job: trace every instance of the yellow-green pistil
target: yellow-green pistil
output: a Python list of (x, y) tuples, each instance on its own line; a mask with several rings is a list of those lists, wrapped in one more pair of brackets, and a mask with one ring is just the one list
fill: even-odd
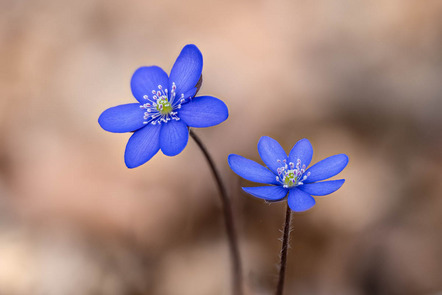
[(164, 97), (163, 97), (159, 99), (158, 98), (156, 108), (159, 113), (163, 115), (166, 115), (172, 112), (173, 108), (169, 101)]
[(294, 170), (290, 170), (288, 171), (287, 171), (285, 176), (284, 183), (287, 187), (292, 187), (297, 185), (297, 178)]

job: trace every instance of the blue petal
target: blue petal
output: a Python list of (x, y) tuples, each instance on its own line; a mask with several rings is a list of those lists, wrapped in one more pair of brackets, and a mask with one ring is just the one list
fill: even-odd
[(146, 126), (143, 124), (144, 110), (140, 108), (140, 104), (136, 103), (131, 104), (126, 104), (113, 107), (106, 110), (99, 117), (98, 121), (101, 127), (105, 130), (110, 132), (121, 133), (134, 131)]
[(322, 196), (330, 194), (336, 191), (337, 190), (344, 184), (345, 181), (346, 180), (343, 179), (339, 180), (325, 181), (323, 182), (311, 183), (298, 186), (299, 189), (309, 194), (316, 196)]
[(188, 126), (201, 128), (206, 127), (210, 127), (219, 124), (224, 121), (228, 118), (228, 109), (226, 105), (220, 100), (214, 97), (208, 96), (194, 97), (190, 102), (184, 104), (178, 112), (178, 116), (187, 123)]
[(175, 63), (171, 70), (169, 82), (169, 88), (170, 90), (174, 81), (176, 85), (176, 92), (180, 97), (181, 93), (187, 92), (190, 89), (195, 87), (201, 75), (203, 66), (203, 58), (201, 53), (198, 48), (194, 45), (190, 44), (185, 46), (182, 50)]
[(194, 88), (192, 88), (185, 93), (184, 94), (184, 99), (187, 99), (192, 98), (196, 95), (197, 89), (195, 86)]
[(147, 95), (150, 99), (153, 96), (152, 91), (159, 91), (158, 86), (160, 85), (165, 89), (168, 87), (169, 81), (167, 74), (160, 68), (156, 66), (152, 66), (148, 67), (142, 67), (136, 70), (132, 77), (131, 82), (131, 86), (132, 92), (135, 98), (142, 104), (148, 102), (142, 96)]
[(292, 162), (296, 165), (298, 159), (301, 160), (301, 165), (306, 165), (304, 166), (308, 167), (312, 159), (313, 153), (313, 149), (311, 144), (308, 139), (300, 139), (294, 146), (291, 150), (288, 158), (290, 163), (291, 162)]
[(261, 165), (251, 160), (245, 158), (241, 156), (233, 154), (228, 155), (228, 162), (230, 167), (235, 173), (241, 177), (250, 181), (261, 183), (272, 184), (280, 184), (276, 180), (276, 176), (269, 170)]
[(296, 188), (292, 189), (290, 189), (288, 197), (288, 204), (291, 209), (292, 210), (296, 212), (300, 212), (308, 210), (314, 206), (315, 204), (315, 200), (311, 195)]
[(174, 156), (179, 154), (186, 146), (188, 141), (189, 133), (187, 126), (182, 120), (178, 121), (172, 120), (167, 123), (163, 124), (160, 135), (160, 146), (163, 153), (168, 156)]
[(243, 190), (248, 193), (256, 197), (263, 199), (267, 201), (277, 201), (283, 199), (287, 194), (288, 189), (284, 188), (280, 186), (264, 186), (262, 187), (243, 187)]
[(139, 166), (145, 163), (149, 160), (158, 152), (159, 148), (159, 137), (160, 133), (161, 125), (155, 125), (149, 124), (143, 128), (135, 132), (130, 138), (126, 147), (125, 156), (125, 163), (128, 168), (134, 168)]
[(284, 150), (279, 143), (275, 140), (266, 136), (260, 138), (258, 145), (258, 151), (262, 160), (266, 165), (274, 174), (278, 175), (277, 169), (284, 165), (283, 161), (287, 160), (287, 155)]
[(327, 179), (336, 175), (342, 171), (346, 166), (348, 162), (348, 156), (344, 154), (339, 154), (327, 158), (317, 163), (305, 171), (304, 175), (309, 172), (311, 174), (303, 183), (310, 183)]

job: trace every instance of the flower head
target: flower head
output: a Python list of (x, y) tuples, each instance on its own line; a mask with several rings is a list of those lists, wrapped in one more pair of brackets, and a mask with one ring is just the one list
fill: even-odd
[(209, 127), (219, 124), (228, 118), (228, 107), (220, 100), (211, 96), (203, 96), (195, 97), (197, 90), (197, 85), (201, 77), (203, 62), (202, 54), (195, 45), (185, 45), (172, 68), (169, 76), (160, 68), (156, 66), (142, 67), (136, 70), (131, 79), (131, 91), (138, 102), (116, 106), (105, 110), (100, 116), (98, 121), (101, 127), (107, 131), (118, 133), (134, 132), (128, 142), (125, 152), (125, 162), (128, 168), (138, 167), (152, 158), (160, 149), (166, 156), (174, 156), (180, 153), (187, 145), (189, 134), (188, 127)]
[(267, 201), (278, 201), (284, 199), (288, 193), (288, 204), (292, 210), (298, 212), (305, 211), (311, 208), (315, 205), (315, 200), (312, 196), (323, 196), (334, 192), (342, 186), (345, 180), (343, 179), (337, 180), (323, 181), (340, 173), (346, 166), (348, 162), (348, 157), (344, 154), (340, 154), (329, 157), (319, 162), (307, 169), (312, 159), (313, 149), (310, 143), (307, 139), (303, 139), (297, 142), (290, 152), (288, 156), (277, 141), (269, 137), (264, 136), (259, 140), (258, 149), (261, 158), (267, 167), (265, 167), (253, 161), (238, 155), (232, 154), (228, 156), (228, 162), (232, 170), (241, 177), (253, 182), (268, 184), (270, 186), (248, 187), (243, 187), (244, 191), (256, 197), (261, 198)]

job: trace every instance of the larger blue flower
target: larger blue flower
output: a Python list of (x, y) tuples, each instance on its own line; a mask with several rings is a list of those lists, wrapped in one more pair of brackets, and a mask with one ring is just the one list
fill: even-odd
[(101, 127), (107, 131), (119, 133), (128, 132), (134, 132), (127, 144), (125, 152), (125, 162), (128, 168), (132, 168), (142, 165), (153, 157), (160, 149), (166, 156), (174, 156), (180, 153), (187, 145), (189, 134), (188, 127), (209, 127), (219, 124), (228, 118), (228, 107), (220, 100), (211, 96), (194, 97), (197, 91), (197, 85), (202, 73), (203, 61), (202, 54), (195, 45), (185, 45), (173, 66), (169, 78), (164, 70), (156, 66), (142, 67), (136, 70), (131, 79), (131, 86), (132, 92), (138, 103), (125, 104), (107, 109), (100, 116), (98, 121)]
[(243, 187), (244, 191), (256, 197), (261, 198), (267, 201), (278, 201), (284, 199), (288, 193), (288, 204), (292, 210), (298, 212), (305, 211), (311, 208), (315, 205), (315, 200), (312, 196), (323, 196), (334, 192), (342, 186), (345, 180), (343, 179), (338, 180), (322, 181), (340, 173), (346, 166), (348, 162), (348, 157), (344, 154), (340, 154), (329, 157), (319, 162), (307, 169), (312, 159), (313, 153), (313, 149), (310, 143), (307, 139), (303, 139), (297, 142), (290, 152), (288, 156), (277, 141), (269, 137), (264, 136), (259, 140), (258, 147), (258, 151), (262, 160), (266, 164), (267, 168), (253, 161), (238, 155), (232, 154), (228, 156), (228, 162), (232, 170), (241, 177), (253, 182), (268, 184), (271, 186), (249, 187)]

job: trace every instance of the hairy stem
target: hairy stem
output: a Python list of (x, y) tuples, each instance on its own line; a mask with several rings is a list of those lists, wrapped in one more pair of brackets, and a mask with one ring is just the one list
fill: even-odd
[(285, 222), (283, 233), (282, 245), (280, 259), (280, 269), (278, 282), (276, 291), (275, 295), (282, 295), (283, 293), (284, 284), (286, 267), (287, 255), (288, 250), (289, 246), (290, 233), (291, 211), (291, 210), (287, 203)]
[(216, 181), (222, 205), (226, 230), (228, 239), (232, 263), (232, 271), (233, 295), (242, 295), (242, 269), (239, 250), (237, 237), (233, 218), (232, 207), (231, 202), (227, 194), (226, 189), (222, 181), (219, 173), (215, 165), (213, 160), (208, 152), (206, 148), (198, 136), (190, 129), (190, 135), (195, 141), (198, 146), (201, 150), (205, 157), (209, 165), (213, 175)]

